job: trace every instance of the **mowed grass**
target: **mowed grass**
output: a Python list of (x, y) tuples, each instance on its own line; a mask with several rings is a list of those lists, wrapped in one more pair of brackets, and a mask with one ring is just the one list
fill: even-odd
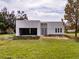
[(0, 40), (0, 59), (79, 59), (79, 42), (77, 42), (73, 40), (60, 40), (48, 39), (44, 40), (46, 39), (43, 40), (43, 39), (39, 40)]

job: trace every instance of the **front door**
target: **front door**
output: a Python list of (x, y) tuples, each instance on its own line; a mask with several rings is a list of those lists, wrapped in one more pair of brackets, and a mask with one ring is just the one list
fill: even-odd
[(47, 35), (47, 28), (41, 28), (41, 34), (43, 35)]

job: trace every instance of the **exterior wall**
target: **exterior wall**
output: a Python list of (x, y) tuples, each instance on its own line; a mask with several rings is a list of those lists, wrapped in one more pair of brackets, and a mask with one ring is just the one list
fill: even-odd
[[(64, 34), (64, 27), (62, 23), (63, 22), (48, 22), (47, 25), (47, 34), (50, 35), (54, 34), (58, 35), (61, 34), (60, 35)], [(55, 32), (55, 28), (62, 28), (62, 33), (58, 32), (60, 33), (57, 33)]]
[(19, 29), (20, 28), (37, 28), (37, 36), (40, 36), (41, 34), (41, 33), (40, 30), (41, 32), (40, 27), (40, 21), (36, 21), (32, 20), (34, 21), (30, 20), (16, 20), (16, 36), (20, 36)]
[[(64, 27), (62, 22), (44, 22), (40, 23), (42, 22), (35, 20), (16, 20), (16, 36), (20, 36), (19, 29), (20, 28), (37, 28), (37, 36), (41, 36), (42, 35), (41, 32), (41, 28), (47, 28), (47, 35), (54, 35), (52, 34), (57, 35), (63, 35), (64, 33)], [(61, 32), (57, 33), (55, 32), (55, 28), (62, 28), (62, 32), (60, 33)], [(48, 25), (43, 26), (45, 25), (40, 25), (42, 24), (43, 24), (43, 23)]]

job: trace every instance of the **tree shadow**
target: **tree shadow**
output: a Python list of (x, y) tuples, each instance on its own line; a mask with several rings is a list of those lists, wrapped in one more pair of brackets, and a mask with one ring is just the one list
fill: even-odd
[(79, 42), (79, 37), (75, 38), (75, 36), (65, 35), (64, 36), (70, 39), (73, 39), (77, 42)]

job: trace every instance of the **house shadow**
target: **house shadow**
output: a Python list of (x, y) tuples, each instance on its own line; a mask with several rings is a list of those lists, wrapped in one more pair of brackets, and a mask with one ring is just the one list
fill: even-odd
[(13, 40), (39, 40), (40, 38), (40, 36), (15, 36), (14, 35)]

